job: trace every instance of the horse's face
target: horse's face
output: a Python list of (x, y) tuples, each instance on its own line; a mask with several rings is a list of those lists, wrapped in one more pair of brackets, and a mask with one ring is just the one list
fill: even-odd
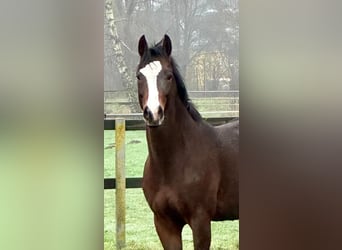
[(161, 125), (164, 119), (164, 112), (167, 100), (172, 84), (172, 71), (168, 69), (168, 67), (163, 66), (164, 62), (161, 60), (154, 60), (139, 69), (137, 76), (138, 82), (138, 90), (140, 107), (142, 108), (143, 112), (143, 116), (148, 126), (156, 126)]
[(162, 124), (164, 120), (164, 113), (168, 97), (171, 92), (173, 84), (173, 73), (169, 58), (171, 51), (171, 42), (167, 35), (165, 35), (162, 44), (166, 56), (151, 57), (144, 63), (142, 59), (145, 53), (147, 53), (148, 47), (144, 36), (141, 37), (139, 41), (139, 52), (141, 59), (137, 72), (139, 103), (142, 110), (144, 119), (148, 126), (158, 126)]

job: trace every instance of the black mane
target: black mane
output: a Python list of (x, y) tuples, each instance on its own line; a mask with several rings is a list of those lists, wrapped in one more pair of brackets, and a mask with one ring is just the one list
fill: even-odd
[[(171, 55), (170, 57), (171, 61), (171, 65), (173, 69), (173, 74), (176, 82), (178, 95), (184, 105), (193, 119), (193, 120), (198, 121), (202, 120), (202, 118), (200, 114), (196, 108), (195, 107), (188, 95), (183, 78), (179, 71), (179, 67)], [(153, 59), (153, 58), (160, 57), (168, 57), (164, 50), (163, 49), (161, 42), (159, 42), (148, 49), (148, 53), (145, 53), (141, 59), (140, 65), (141, 64), (146, 64), (154, 60)]]

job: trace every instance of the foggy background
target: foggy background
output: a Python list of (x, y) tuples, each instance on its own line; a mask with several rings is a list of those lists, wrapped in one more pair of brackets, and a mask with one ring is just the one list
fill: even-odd
[[(105, 0), (104, 47), (105, 52), (104, 63), (104, 113), (124, 113), (139, 112), (137, 105), (136, 84), (135, 73), (139, 58), (137, 47), (140, 36), (144, 34), (149, 44), (153, 44), (160, 41), (165, 34), (169, 35), (172, 41), (173, 49), (172, 54), (179, 66), (191, 98), (213, 98), (217, 97), (236, 98), (231, 102), (213, 102), (208, 106), (202, 108), (204, 99), (198, 100), (201, 111), (214, 111), (214, 106), (226, 106), (226, 110), (238, 110), (238, 101), (239, 79), (239, 17), (238, 0), (177, 0), (173, 1), (161, 0), (144, 0), (140, 1), (116, 0)], [(236, 105), (229, 108), (229, 104)]]

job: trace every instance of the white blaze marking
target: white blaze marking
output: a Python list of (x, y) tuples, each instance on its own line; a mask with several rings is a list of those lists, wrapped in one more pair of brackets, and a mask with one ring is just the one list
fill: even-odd
[(159, 100), (159, 94), (157, 86), (157, 77), (160, 72), (162, 68), (160, 61), (153, 61), (145, 66), (145, 67), (140, 69), (140, 71), (145, 77), (147, 81), (148, 91), (148, 95), (147, 106), (151, 111), (153, 113), (154, 117), (157, 117), (158, 109), (160, 105)]

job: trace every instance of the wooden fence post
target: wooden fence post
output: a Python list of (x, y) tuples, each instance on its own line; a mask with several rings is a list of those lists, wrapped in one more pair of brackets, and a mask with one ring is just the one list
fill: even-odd
[(125, 119), (121, 118), (117, 118), (115, 121), (115, 134), (116, 156), (115, 165), (116, 187), (116, 230), (116, 249), (121, 249), (125, 247), (125, 190), (126, 186), (125, 181)]

